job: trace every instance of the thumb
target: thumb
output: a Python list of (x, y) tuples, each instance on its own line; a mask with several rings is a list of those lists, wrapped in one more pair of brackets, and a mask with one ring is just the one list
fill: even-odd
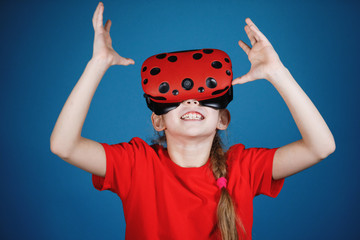
[(123, 58), (121, 62), (121, 65), (125, 65), (126, 66), (131, 64), (134, 65), (135, 63), (133, 59), (127, 58)]
[(235, 79), (232, 81), (232, 85), (241, 84), (246, 83), (253, 80), (249, 73), (248, 73), (244, 75)]

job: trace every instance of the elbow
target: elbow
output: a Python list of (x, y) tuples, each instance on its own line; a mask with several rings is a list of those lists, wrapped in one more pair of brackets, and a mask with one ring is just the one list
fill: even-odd
[(62, 151), (61, 151), (59, 146), (52, 143), (50, 143), (50, 149), (52, 153), (60, 157), (61, 155), (61, 157), (65, 154), (62, 154)]
[(336, 145), (334, 140), (333, 140), (329, 143), (328, 143), (326, 147), (325, 146), (319, 155), (321, 161), (322, 160), (326, 158), (336, 150)]
[(53, 134), (54, 136), (53, 132), (50, 138), (50, 151), (56, 155), (58, 155), (59, 150), (59, 146), (58, 145), (60, 144), (56, 144), (56, 142), (54, 137)]
[(50, 149), (52, 153), (58, 156), (63, 159), (65, 159), (67, 156), (68, 155), (64, 149), (64, 147), (60, 144), (55, 144), (54, 142), (50, 141)]
[(65, 139), (54, 138), (52, 135), (50, 138), (50, 148), (51, 152), (63, 159), (64, 159), (68, 158), (77, 144), (80, 139), (71, 140)]
[(55, 139), (54, 141), (53, 133), (50, 138), (50, 151), (55, 154), (57, 155), (59, 149), (58, 144), (57, 145)]

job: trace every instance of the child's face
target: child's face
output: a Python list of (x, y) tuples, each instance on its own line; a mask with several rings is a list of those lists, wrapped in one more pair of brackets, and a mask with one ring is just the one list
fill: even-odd
[(160, 116), (153, 114), (152, 118), (154, 127), (157, 131), (165, 130), (166, 134), (170, 134), (175, 137), (177, 136), (200, 137), (204, 137), (214, 135), (217, 129), (223, 130), (227, 128), (230, 120), (230, 116), (228, 110), (224, 109), (220, 110), (208, 107), (200, 106), (198, 101), (190, 99), (183, 102), (177, 108), (172, 110), (167, 113)]

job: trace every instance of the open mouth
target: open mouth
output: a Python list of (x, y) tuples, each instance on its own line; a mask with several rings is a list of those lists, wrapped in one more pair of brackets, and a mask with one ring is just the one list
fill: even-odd
[(181, 117), (182, 120), (203, 120), (205, 118), (201, 113), (197, 112), (188, 112), (183, 115)]

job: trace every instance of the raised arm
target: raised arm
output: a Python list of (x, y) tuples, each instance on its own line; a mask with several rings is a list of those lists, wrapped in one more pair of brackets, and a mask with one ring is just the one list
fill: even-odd
[(106, 23), (104, 28), (103, 23), (103, 16), (104, 6), (100, 1), (95, 11), (92, 20), (95, 34), (94, 35), (93, 55), (91, 59), (88, 63), (83, 73), (68, 98), (58, 118), (50, 138), (50, 147), (52, 152), (71, 164), (91, 173), (101, 176), (105, 176), (106, 162), (105, 153), (103, 148), (99, 143), (81, 136), (82, 129), (94, 94), (103, 76), (109, 67), (113, 65), (125, 65), (134, 64), (134, 60), (121, 57), (112, 47), (112, 42), (110, 36), (111, 21), (109, 19)]
[(326, 123), (310, 99), (305, 93), (282, 63), (269, 41), (248, 17), (246, 23), (245, 30), (250, 40), (252, 47), (240, 40), (239, 44), (248, 56), (251, 63), (251, 68), (249, 72), (241, 77), (234, 79), (233, 84), (241, 84), (259, 79), (266, 79), (275, 87), (284, 100), (288, 107), (303, 138), (279, 148), (274, 155), (273, 168), (273, 179), (279, 179), (284, 178), (310, 167), (319, 162), (330, 154), (335, 151), (335, 142), (332, 134)]

